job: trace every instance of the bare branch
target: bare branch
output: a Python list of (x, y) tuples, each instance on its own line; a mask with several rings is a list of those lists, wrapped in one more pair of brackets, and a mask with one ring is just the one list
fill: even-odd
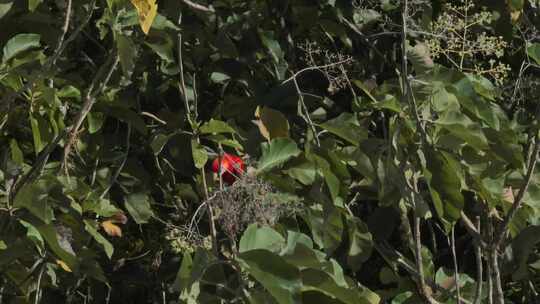
[(457, 304), (461, 304), (461, 295), (459, 281), (459, 272), (456, 253), (455, 242), (455, 225), (454, 225), (451, 230), (451, 235), (450, 244), (452, 253), (452, 257), (454, 266), (454, 273), (456, 289), (457, 299)]
[(207, 13), (215, 13), (215, 10), (211, 7), (207, 7), (197, 3), (195, 3), (189, 0), (182, 0), (182, 2), (188, 6), (193, 9)]
[[(481, 304), (482, 289), (483, 281), (483, 273), (482, 254), (482, 250), (481, 246), (477, 240), (473, 244), (475, 251), (476, 262), (477, 270), (476, 287), (475, 294), (473, 302), (473, 304)], [(476, 227), (477, 232), (480, 233), (481, 230), (481, 226), (480, 217), (477, 217), (476, 222), (477, 222)]]
[[(95, 102), (96, 96), (102, 92), (106, 86), (119, 63), (119, 56), (114, 52), (112, 52), (107, 61), (96, 74), (90, 86), (87, 91), (82, 108), (78, 114), (75, 122), (70, 129), (67, 142), (64, 148), (64, 152), (61, 170), (65, 170), (67, 174), (67, 163), (72, 147), (77, 140), (79, 130), (88, 114), (91, 110)], [(96, 83), (100, 80), (102, 75), (106, 73), (106, 74), (96, 90), (94, 90)], [(106, 71), (107, 66), (108, 70)]]
[(521, 206), (524, 196), (527, 191), (532, 179), (536, 167), (539, 151), (540, 153), (540, 140), (537, 134), (534, 138), (535, 143), (534, 144), (533, 151), (531, 155), (530, 160), (527, 167), (527, 171), (525, 177), (525, 183), (520, 189), (516, 197), (515, 198), (511, 208), (506, 215), (503, 221), (497, 230), (494, 236), (494, 242), (493, 244), (498, 250), (506, 237), (508, 231), (508, 227), (510, 222), (513, 218), (517, 211)]

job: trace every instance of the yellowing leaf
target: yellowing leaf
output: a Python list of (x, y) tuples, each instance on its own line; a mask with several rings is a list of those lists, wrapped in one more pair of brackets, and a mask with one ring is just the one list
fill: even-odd
[(61, 260), (56, 260), (57, 265), (59, 265), (64, 271), (68, 272), (72, 272), (71, 268), (63, 261)]
[(508, 202), (509, 203), (513, 203), (514, 201), (514, 195), (512, 187), (508, 187), (503, 190), (503, 197), (504, 201)]
[(117, 237), (121, 237), (122, 235), (122, 231), (120, 227), (116, 225), (110, 220), (107, 220), (103, 222), (102, 221), (101, 225), (105, 232), (110, 236)]
[(269, 140), (269, 141), (275, 138), (284, 137), (289, 137), (289, 124), (285, 116), (280, 112), (276, 110), (263, 106), (262, 108), (258, 107), (255, 113), (255, 117), (260, 119), (252, 121), (258, 126), (262, 136)]
[(142, 31), (146, 34), (148, 34), (150, 28), (157, 14), (157, 5), (155, 0), (130, 0), (135, 7), (139, 16), (139, 20)]

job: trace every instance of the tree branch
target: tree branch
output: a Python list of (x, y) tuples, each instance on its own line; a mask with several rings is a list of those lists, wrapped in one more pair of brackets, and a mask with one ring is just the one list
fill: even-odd
[(207, 13), (215, 13), (215, 10), (211, 7), (207, 7), (203, 5), (196, 3), (193, 2), (189, 0), (182, 0), (182, 2), (191, 8), (195, 10), (201, 11)]
[[(65, 170), (66, 176), (68, 171), (67, 163), (72, 147), (77, 140), (79, 130), (88, 114), (91, 110), (95, 102), (96, 96), (104, 90), (119, 62), (119, 57), (114, 50), (110, 55), (106, 63), (102, 65), (100, 69), (96, 74), (91, 84), (88, 89), (84, 99), (85, 100), (83, 105), (75, 120), (75, 123), (71, 126), (68, 137), (68, 140), (64, 148), (63, 161), (62, 160), (61, 170)], [(105, 76), (96, 90), (93, 89), (104, 73)]]
[(533, 151), (529, 162), (527, 168), (524, 185), (520, 189), (516, 197), (515, 198), (511, 208), (505, 216), (503, 221), (497, 230), (494, 236), (494, 241), (493, 245), (495, 246), (496, 250), (498, 250), (506, 237), (508, 231), (508, 227), (510, 223), (517, 211), (521, 206), (524, 196), (527, 191), (530, 184), (536, 167), (538, 155), (540, 151), (540, 140), (537, 134), (534, 138), (534, 142), (535, 140)]

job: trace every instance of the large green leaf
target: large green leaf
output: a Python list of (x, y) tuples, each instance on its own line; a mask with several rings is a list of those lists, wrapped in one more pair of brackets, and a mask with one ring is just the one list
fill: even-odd
[[(427, 178), (432, 199), (438, 216), (446, 223), (452, 223), (458, 220), (461, 216), (460, 214), (464, 207), (464, 198), (461, 192), (461, 181), (459, 163), (446, 152), (436, 150), (432, 148), (428, 148), (425, 152), (426, 164), (426, 169), (425, 174)], [(450, 228), (447, 224), (446, 228)]]
[(4, 17), (10, 10), (13, 5), (14, 0), (10, 0), (8, 1), (0, 1), (0, 19)]
[(314, 290), (321, 292), (326, 295), (338, 300), (342, 303), (351, 304), (376, 304), (380, 303), (380, 297), (376, 294), (366, 289), (362, 290), (355, 288), (347, 288), (339, 285), (335, 282), (334, 278), (324, 271), (313, 269), (304, 269), (301, 273), (303, 284), (303, 291)]
[(478, 123), (475, 123), (470, 119), (459, 111), (449, 110), (442, 115), (436, 122), (436, 123), (455, 136), (461, 139), (468, 144), (475, 148), (479, 150), (483, 150), (488, 147), (488, 143), (487, 139), (484, 134), (481, 127)]
[(18, 192), (14, 199), (14, 207), (23, 207), (30, 211), (35, 216), (45, 223), (51, 223), (54, 218), (52, 201), (50, 198), (50, 193), (53, 188), (58, 185), (57, 181), (52, 178), (43, 178), (31, 184), (24, 185)]
[(134, 43), (129, 37), (122, 35), (117, 35), (116, 40), (117, 46), (120, 63), (124, 76), (129, 79), (130, 78), (135, 66), (135, 61), (137, 57), (137, 50)]
[(346, 140), (354, 145), (358, 145), (362, 140), (367, 138), (367, 130), (360, 126), (357, 119), (353, 114), (345, 112), (335, 118), (320, 124), (319, 126), (336, 135)]
[(358, 271), (361, 267), (362, 263), (366, 262), (371, 255), (373, 248), (373, 242), (371, 234), (368, 229), (367, 225), (363, 223), (360, 219), (355, 217), (352, 217), (347, 220), (349, 239), (350, 243), (347, 256), (347, 260), (348, 264), (353, 271)]
[(40, 34), (23, 33), (25, 34), (18, 34), (9, 40), (3, 48), (3, 53), (2, 62), (5, 63), (19, 54), (27, 50), (40, 47)]
[(236, 131), (227, 123), (223, 121), (212, 119), (211, 120), (205, 123), (200, 127), (199, 131), (203, 134), (210, 134), (229, 133), (236, 133)]
[(245, 231), (240, 240), (239, 247), (239, 251), (240, 253), (256, 249), (264, 249), (275, 252), (279, 252), (285, 243), (285, 239), (278, 232), (271, 228), (266, 226), (258, 227), (257, 224), (251, 224)]
[(84, 220), (85, 225), (85, 229), (103, 248), (106, 254), (109, 259), (111, 258), (114, 251), (114, 247), (113, 246), (102, 234), (97, 231), (97, 223), (94, 222), (89, 220)]
[(237, 260), (245, 271), (255, 278), (259, 283), (265, 287), (276, 300), (279, 304), (289, 304), (300, 303), (300, 293), (302, 285), (301, 281), (300, 272), (296, 267), (286, 262), (278, 255), (263, 249), (256, 249), (241, 253), (237, 258)]
[(194, 139), (192, 139), (191, 143), (192, 155), (194, 162), (195, 167), (199, 169), (203, 168), (208, 160), (208, 155), (203, 146)]
[(281, 165), (288, 160), (293, 157), (298, 156), (301, 152), (294, 141), (288, 138), (277, 138), (268, 143), (262, 143), (262, 155), (259, 161), (258, 168), (259, 172), (265, 172), (271, 169)]
[(150, 199), (148, 195), (144, 193), (132, 193), (127, 196), (125, 200), (125, 204), (126, 208), (137, 224), (147, 223), (149, 219), (153, 216), (153, 212), (150, 205)]
[(531, 43), (527, 49), (527, 55), (533, 59), (537, 64), (540, 64), (540, 43)]

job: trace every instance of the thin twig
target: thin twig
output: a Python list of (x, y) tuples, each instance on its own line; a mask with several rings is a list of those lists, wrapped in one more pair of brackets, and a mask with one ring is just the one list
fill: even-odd
[[(96, 74), (89, 88), (85, 97), (85, 101), (80, 111), (77, 116), (73, 125), (70, 129), (68, 137), (68, 141), (65, 145), (61, 170), (65, 170), (66, 176), (68, 168), (67, 164), (71, 150), (77, 139), (79, 130), (88, 114), (91, 110), (95, 102), (97, 95), (101, 93), (108, 83), (112, 75), (119, 63), (119, 55), (112, 51), (111, 55), (107, 61)], [(106, 75), (96, 90), (93, 90), (94, 86), (101, 78), (104, 73)]]
[(34, 304), (38, 304), (40, 300), (41, 290), (41, 282), (42, 278), (45, 268), (45, 264), (42, 264), (41, 267), (37, 280), (36, 294), (35, 295)]
[[(488, 276), (487, 278), (488, 282), (488, 304), (493, 304), (493, 277), (494, 277), (493, 273), (494, 271), (491, 258), (489, 251), (487, 251), (488, 255), (486, 258), (487, 258), (487, 265), (486, 263)], [(487, 235), (490, 241), (490, 244), (493, 244), (492, 239), (493, 241), (493, 227), (492, 218), (488, 215), (486, 216), (487, 228)]]
[(116, 182), (127, 161), (130, 149), (130, 142), (131, 132), (132, 128), (130, 123), (128, 123), (127, 126), (126, 143), (125, 154), (122, 160), (122, 161), (116, 171), (112, 177), (110, 182), (106, 189), (104, 190), (100, 196), (100, 199), (103, 199), (107, 194)]
[(320, 71), (329, 68), (336, 66), (342, 65), (346, 63), (352, 62), (352, 58), (347, 58), (342, 60), (324, 65), (316, 66), (310, 66), (302, 69), (296, 72), (290, 77), (283, 81), (282, 84), (285, 84), (295, 79), (301, 74), (308, 71), (316, 70)]
[[(183, 57), (182, 48), (183, 45), (182, 40), (182, 33), (179, 32), (177, 37), (178, 45), (178, 61), (180, 72), (180, 80), (179, 87), (181, 96), (184, 102), (186, 118), (192, 129), (196, 127), (193, 120), (197, 118), (197, 113), (193, 113), (192, 114), (187, 95), (187, 90), (184, 75)], [(211, 204), (206, 204), (208, 212), (208, 218), (213, 250), (217, 257), (218, 252), (217, 243), (217, 233), (214, 214)], [(206, 181), (206, 174), (205, 169), (203, 166), (200, 170), (204, 189), (205, 201), (209, 201), (209, 193)], [(193, 135), (197, 143), (200, 144), (200, 138), (193, 129)], [(181, 25), (182, 16), (180, 15), (178, 19), (178, 25)], [(196, 91), (195, 82), (193, 80), (192, 88), (194, 92)], [(196, 93), (194, 97), (194, 104), (198, 102)], [(204, 204), (201, 204), (200, 208)]]
[(457, 297), (457, 304), (461, 304), (460, 298), (461, 298), (460, 286), (459, 281), (459, 272), (456, 253), (455, 242), (455, 225), (454, 225), (451, 230), (450, 244), (451, 246), (452, 255), (454, 267), (454, 273), (456, 289)]
[(540, 153), (540, 139), (538, 135), (534, 137), (535, 142), (532, 155), (527, 167), (527, 170), (525, 178), (525, 183), (520, 189), (516, 197), (515, 198), (511, 208), (506, 215), (503, 221), (497, 230), (494, 237), (494, 245), (496, 250), (498, 250), (505, 239), (508, 232), (508, 227), (516, 212), (521, 206), (524, 197), (527, 191), (532, 179), (536, 167), (539, 151)]
[(184, 3), (188, 6), (193, 9), (207, 13), (215, 13), (215, 10), (211, 7), (207, 7), (200, 4), (195, 3), (189, 0), (182, 0), (183, 4)]
[[(476, 264), (477, 271), (476, 284), (475, 296), (474, 297), (473, 304), (481, 304), (482, 293), (483, 277), (482, 249), (478, 241), (474, 241), (473, 244), (475, 252)], [(477, 224), (476, 225), (476, 229), (480, 234), (481, 228), (481, 224), (480, 217), (477, 217), (476, 220)]]
[(475, 225), (471, 220), (465, 213), (464, 211), (461, 211), (461, 215), (460, 219), (464, 225), (466, 229), (476, 242), (478, 242), (481, 247), (482, 248), (486, 248), (487, 246), (480, 233), (475, 226)]

